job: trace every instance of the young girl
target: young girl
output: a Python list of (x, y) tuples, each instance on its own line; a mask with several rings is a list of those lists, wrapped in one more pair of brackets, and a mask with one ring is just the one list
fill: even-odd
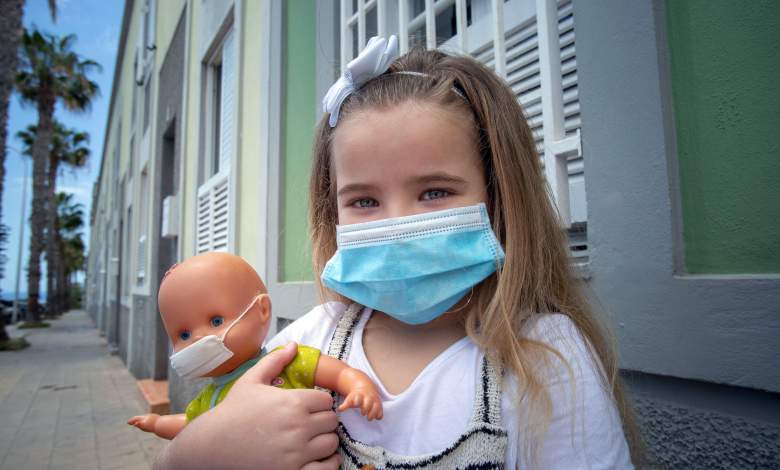
[(393, 62), (395, 41), (374, 38), (325, 98), (326, 113), (316, 135), (310, 194), (310, 213), (315, 273), (325, 303), (290, 325), (266, 346), (272, 348), (293, 341), (319, 348), (361, 370), (379, 385), (385, 419), (369, 423), (351, 410), (339, 414), (339, 456), (344, 468), (619, 468), (632, 468), (628, 442), (635, 442), (633, 421), (620, 387), (614, 351), (592, 313), (569, 264), (565, 238), (542, 175), (533, 137), (512, 91), (494, 73), (474, 60), (416, 48)]
[[(341, 414), (340, 451), (345, 467), (407, 465), (402, 468), (515, 467), (568, 468), (623, 468), (632, 466), (622, 424), (631, 424), (618, 381), (615, 358), (571, 272), (563, 231), (547, 192), (531, 132), (511, 90), (488, 69), (472, 59), (416, 49), (391, 64), (388, 70), (376, 77), (358, 61), (350, 68), (371, 77), (363, 84), (335, 85), (326, 98), (329, 114), (321, 122), (316, 136), (310, 194), (314, 264), (323, 298), (335, 301), (316, 308), (279, 334), (269, 346), (295, 341), (324, 349), (367, 373), (380, 387), (386, 419), (368, 423), (351, 410)], [(366, 47), (363, 60), (370, 66), (383, 60), (394, 46), (377, 39)]]

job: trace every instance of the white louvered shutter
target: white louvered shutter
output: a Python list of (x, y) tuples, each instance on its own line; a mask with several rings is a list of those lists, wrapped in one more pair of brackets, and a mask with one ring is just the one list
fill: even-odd
[[(570, 1), (559, 5), (559, 35), (560, 39), (564, 116), (564, 125), (567, 137), (576, 134), (581, 126), (577, 76), (577, 65), (575, 45), (575, 25), (573, 11), (573, 5)], [(584, 166), (582, 154), (569, 156), (568, 163), (568, 169), (570, 196), (571, 223), (583, 222), (587, 221), (587, 211), (584, 178)]]
[(147, 239), (146, 234), (142, 234), (139, 238), (138, 243), (137, 250), (137, 261), (136, 268), (137, 278), (139, 281), (143, 280), (145, 276), (146, 254)]
[(225, 171), (217, 174), (199, 188), (197, 199), (197, 212), (198, 222), (196, 248), (198, 254), (210, 251), (228, 251), (230, 197), (229, 184), (230, 179), (229, 172)]
[[(536, 18), (532, 17), (517, 25), (507, 25), (506, 48), (506, 79), (524, 110), (529, 125), (534, 135), (538, 153), (544, 166), (544, 134), (542, 110), (541, 82)], [(580, 120), (577, 79), (573, 7), (571, 1), (559, 3), (558, 15), (563, 89), (564, 121), (567, 136), (576, 134), (580, 126)], [(571, 155), (568, 160), (568, 174), (570, 210), (570, 222), (583, 222), (587, 220), (587, 211), (585, 195), (583, 159), (581, 155)], [(474, 54), (476, 58), (490, 67), (495, 69), (492, 40)]]
[(237, 49), (234, 31), (230, 30), (226, 35), (222, 45), (219, 132), (219, 171), (210, 178), (199, 188), (197, 198), (197, 214), (196, 249), (197, 253), (212, 251), (229, 251), (231, 194), (230, 187), (231, 161), (235, 158), (236, 144), (235, 117), (236, 109), (237, 71)]
[(237, 64), (235, 35), (232, 29), (227, 34), (224, 40), (222, 51), (222, 67), (221, 94), (220, 137), (219, 147), (220, 151), (220, 161), (219, 166), (220, 170), (229, 170), (231, 161), (235, 152), (235, 130), (236, 92)]
[(197, 219), (196, 242), (196, 252), (199, 253), (210, 251), (211, 241), (211, 215), (212, 209), (211, 194), (208, 187), (207, 189), (205, 185), (198, 189), (197, 204)]
[[(546, 160), (557, 165), (545, 169), (545, 174), (561, 212), (562, 222), (569, 227), (570, 245), (575, 258), (587, 257), (587, 242), (585, 232), (587, 213), (583, 162), (579, 134), (580, 124), (575, 43), (575, 30), (572, 0), (399, 0), (396, 5), (397, 28), (390, 27), (391, 32), (398, 31), (401, 53), (414, 44), (426, 44), (429, 48), (443, 41), (446, 49), (466, 52), (490, 67), (507, 80), (523, 108), (534, 136), (543, 168)], [(341, 54), (342, 70), (354, 55), (353, 50), (364, 46), (356, 35), (366, 30), (367, 12), (380, 5), (372, 0), (341, 0)], [(457, 23), (455, 31), (445, 28), (451, 39), (437, 37), (440, 19)], [(540, 37), (553, 36), (549, 42), (555, 43), (555, 23), (556, 15), (558, 45), (552, 44), (549, 53), (539, 58), (548, 40), (543, 41), (540, 51)], [(495, 60), (496, 48), (503, 64), (496, 67)], [(549, 64), (542, 80), (541, 63)], [(557, 57), (560, 57), (560, 78), (557, 77)], [(495, 36), (504, 39), (503, 43), (494, 40)], [(545, 8), (538, 16), (537, 8)], [(545, 129), (545, 119), (550, 125)]]

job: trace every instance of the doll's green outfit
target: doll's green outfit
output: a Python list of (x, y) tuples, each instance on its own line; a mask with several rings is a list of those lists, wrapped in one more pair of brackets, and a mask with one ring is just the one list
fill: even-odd
[[(246, 371), (257, 363), (266, 353), (267, 353), (264, 347), (258, 356), (247, 361), (228, 374), (213, 378), (212, 382), (202, 389), (199, 393), (188, 405), (185, 412), (187, 423), (193, 420), (198, 416), (219, 404), (226, 396), (234, 384)], [(299, 344), (297, 356), (283, 370), (281, 374), (271, 384), (285, 389), (313, 388), (316, 369), (321, 352), (317, 349), (305, 346)], [(283, 347), (276, 347), (274, 351), (281, 349)]]

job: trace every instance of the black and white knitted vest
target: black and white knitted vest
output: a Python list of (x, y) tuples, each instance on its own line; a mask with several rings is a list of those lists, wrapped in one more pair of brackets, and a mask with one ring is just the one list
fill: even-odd
[[(436, 453), (414, 456), (399, 455), (377, 446), (370, 446), (353, 439), (341, 423), (337, 429), (340, 440), (339, 452), (343, 460), (341, 468), (347, 470), (372, 470), (453, 469), (484, 470), (503, 469), (506, 449), (508, 441), (506, 428), (502, 428), (500, 374), (485, 357), (480, 369), (481, 379), (478, 384), (471, 421), (461, 436), (447, 448)], [(339, 322), (329, 346), (328, 355), (344, 361), (350, 349), (355, 328), (359, 321), (363, 306), (353, 303), (345, 312)]]

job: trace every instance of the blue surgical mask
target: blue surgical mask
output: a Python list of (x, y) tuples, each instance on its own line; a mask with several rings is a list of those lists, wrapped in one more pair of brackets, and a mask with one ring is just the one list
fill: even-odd
[(485, 204), (481, 203), (477, 205), (337, 227), (337, 251), (325, 266), (321, 278), (325, 286), (357, 303), (385, 313), (408, 324), (422, 324), (431, 321), (451, 308), (477, 284), (492, 274), (503, 262), (505, 255), (491, 227)]

